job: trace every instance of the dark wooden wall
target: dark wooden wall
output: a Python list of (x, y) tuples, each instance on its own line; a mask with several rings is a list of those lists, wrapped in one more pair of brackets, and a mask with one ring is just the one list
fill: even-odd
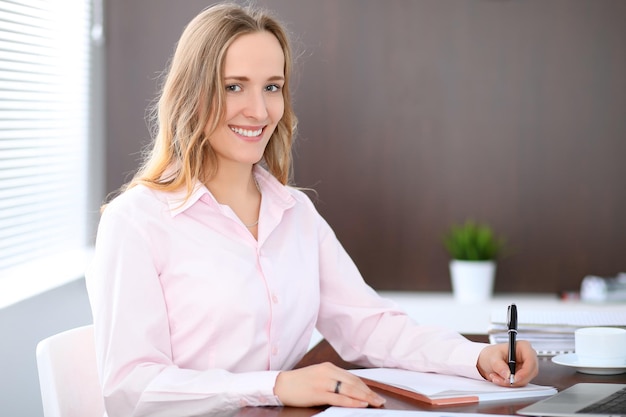
[[(460, 222), (469, 217), (489, 223), (512, 245), (513, 254), (499, 262), (496, 291), (551, 292), (577, 288), (586, 274), (612, 276), (626, 269), (626, 2), (620, 0), (318, 0), (314, 1), (258, 0), (272, 10), (289, 26), (298, 53), (295, 101), (300, 123), (295, 155), (295, 178), (298, 185), (318, 190), (317, 206), (332, 226), (370, 284), (384, 290), (450, 290), (446, 258), (439, 237), (452, 222)], [(107, 187), (109, 192), (121, 185), (137, 165), (139, 149), (149, 140), (144, 118), (146, 107), (156, 92), (156, 76), (165, 66), (185, 23), (210, 2), (158, 0), (107, 0)]]

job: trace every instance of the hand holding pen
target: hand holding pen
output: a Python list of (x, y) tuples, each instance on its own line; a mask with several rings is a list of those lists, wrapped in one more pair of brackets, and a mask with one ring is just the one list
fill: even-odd
[(508, 351), (508, 362), (510, 373), (509, 380), (509, 384), (513, 385), (515, 381), (516, 363), (516, 347), (517, 325), (518, 320), (517, 317), (517, 308), (515, 304), (511, 304), (508, 308), (507, 317), (508, 334), (509, 338)]
[(507, 324), (509, 331), (509, 339), (508, 343), (491, 344), (483, 348), (479, 355), (477, 363), (477, 369), (484, 378), (498, 385), (506, 387), (518, 387), (526, 385), (537, 375), (539, 370), (537, 354), (535, 350), (529, 342), (525, 340), (517, 340), (518, 320), (517, 308), (514, 303), (508, 308), (507, 317)]

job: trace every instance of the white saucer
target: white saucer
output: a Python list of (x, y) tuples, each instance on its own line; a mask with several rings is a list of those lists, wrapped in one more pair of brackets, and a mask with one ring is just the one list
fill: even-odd
[(602, 366), (594, 365), (587, 365), (580, 362), (575, 353), (571, 353), (567, 354), (562, 354), (552, 357), (552, 362), (557, 364), (576, 368), (577, 371), (585, 374), (602, 375), (611, 375), (625, 373), (626, 371), (626, 363)]

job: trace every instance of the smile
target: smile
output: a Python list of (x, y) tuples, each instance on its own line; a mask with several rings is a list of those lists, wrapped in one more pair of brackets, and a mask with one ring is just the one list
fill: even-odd
[(256, 137), (261, 135), (263, 131), (263, 127), (256, 130), (251, 130), (235, 127), (230, 127), (231, 130), (236, 133), (243, 136), (248, 137)]

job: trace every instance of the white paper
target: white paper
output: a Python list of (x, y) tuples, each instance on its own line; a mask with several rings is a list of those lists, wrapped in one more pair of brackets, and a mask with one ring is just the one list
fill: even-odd
[(554, 388), (532, 384), (522, 387), (509, 388), (499, 386), (487, 381), (449, 375), (430, 373), (426, 373), (390, 368), (374, 368), (370, 369), (359, 369), (350, 371), (355, 375), (422, 394), (432, 398), (446, 398), (472, 395), (478, 397), (480, 401), (552, 395), (558, 392)]
[(315, 415), (321, 417), (493, 417), (495, 416), (492, 414), (463, 413), (453, 412), (448, 413), (440, 411), (419, 411), (378, 409), (374, 408), (359, 409), (357, 408), (330, 407), (324, 411)]

